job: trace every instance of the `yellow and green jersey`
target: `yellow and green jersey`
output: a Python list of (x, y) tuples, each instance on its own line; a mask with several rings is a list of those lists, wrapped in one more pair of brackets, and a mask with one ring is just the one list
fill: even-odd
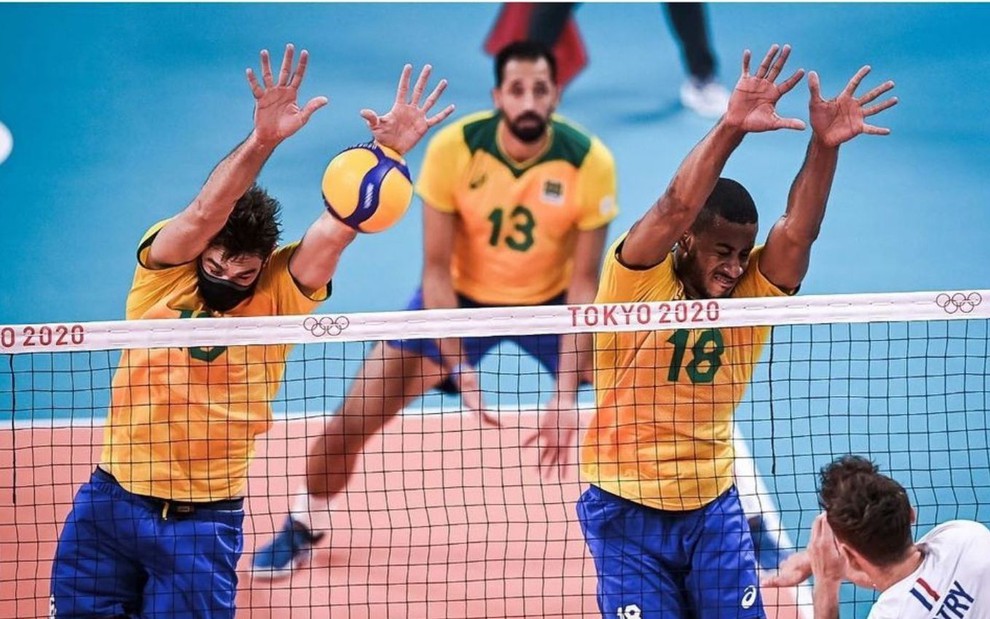
[(573, 254), (578, 232), (602, 227), (617, 216), (615, 165), (611, 154), (601, 141), (555, 115), (549, 125), (550, 139), (544, 151), (527, 162), (515, 162), (505, 154), (498, 141), (499, 114), (495, 111), (473, 114), (443, 129), (429, 143), (416, 191), (428, 206), (457, 216), (451, 269), (455, 290), (481, 303), (493, 305), (535, 305), (559, 295), (568, 287), (573, 267)]
[[(236, 497), (244, 492), (248, 466), (254, 452), (255, 437), (268, 429), (272, 421), (270, 403), (279, 389), (290, 345), (228, 346), (124, 350), (113, 379), (111, 402), (105, 433), (100, 466), (115, 476), (122, 486), (133, 493), (180, 501), (211, 501)], [(159, 222), (146, 233), (138, 252), (138, 262), (125, 313), (128, 320), (213, 317), (198, 294), (196, 262), (160, 269), (147, 269), (147, 254), (155, 235), (167, 222)], [(253, 295), (224, 316), (263, 316), (311, 313), (328, 296), (329, 286), (311, 297), (298, 288), (287, 267), (297, 243), (278, 248), (262, 270)]]
[[(712, 502), (733, 484), (732, 415), (744, 396), (769, 333), (769, 327), (740, 327), (601, 333), (595, 335), (595, 377), (597, 410), (581, 445), (581, 478), (614, 494), (657, 509), (678, 511), (693, 510)], [(652, 302), (684, 299), (684, 287), (675, 273), (672, 254), (654, 268), (642, 270), (627, 269), (615, 256), (625, 235), (607, 251), (596, 303)], [(764, 277), (759, 268), (761, 248), (756, 248), (731, 297), (766, 297), (786, 294)]]

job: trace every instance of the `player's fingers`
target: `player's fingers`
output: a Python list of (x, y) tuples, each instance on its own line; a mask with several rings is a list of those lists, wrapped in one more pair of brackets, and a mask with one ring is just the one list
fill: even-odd
[(318, 96), (308, 101), (301, 111), (304, 122), (309, 120), (309, 119), (315, 111), (328, 104), (328, 98), (323, 96)]
[(874, 105), (863, 109), (864, 116), (871, 116), (890, 108), (898, 103), (900, 99), (893, 97), (876, 105)]
[(246, 74), (249, 85), (255, 98), (258, 99), (262, 97), (264, 93), (264, 91), (261, 87), (255, 74), (251, 68), (246, 69)]
[(406, 64), (403, 68), (397, 89), (395, 102), (398, 104), (405, 104), (408, 93), (411, 73), (413, 68), (410, 64)]
[(804, 121), (796, 118), (783, 118), (777, 117), (775, 128), (782, 129), (804, 130), (806, 126)]
[(380, 121), (380, 117), (373, 110), (367, 109), (362, 109), (360, 112), (360, 116), (366, 121), (369, 127), (373, 129), (377, 127)]
[(781, 95), (785, 94), (794, 88), (800, 81), (803, 77), (805, 73), (803, 69), (798, 69), (794, 74), (778, 86), (778, 91)]
[(777, 54), (779, 49), (779, 45), (773, 44), (768, 51), (755, 74), (756, 77), (761, 78), (766, 77)]
[(751, 52), (748, 48), (743, 53), (742, 62), (742, 66), (741, 77), (748, 76), (749, 72), (749, 66), (751, 58)]
[(291, 70), (292, 61), (294, 54), (294, 46), (291, 44), (287, 44), (285, 50), (282, 61), (278, 78), (278, 86), (284, 86), (288, 84)]
[(821, 100), (821, 87), (819, 75), (815, 71), (811, 71), (808, 75), (808, 81), (809, 89), (812, 99), (817, 100)]
[(420, 75), (417, 79), (413, 89), (411, 104), (415, 106), (418, 106), (423, 94), (425, 91), (429, 76), (432, 70), (432, 65), (426, 64), (421, 71)]
[(299, 63), (293, 76), (289, 84), (290, 87), (297, 88), (300, 86), (305, 74), (308, 65), (309, 55), (307, 50), (302, 50), (300, 54)]
[(760, 583), (761, 587), (772, 588), (776, 588), (780, 586), (780, 580), (779, 576), (771, 576), (762, 578)]
[(270, 88), (274, 86), (272, 72), (268, 50), (262, 50), (260, 54), (261, 58), (262, 78), (264, 84), (266, 88)]
[(785, 44), (776, 60), (771, 66), (767, 76), (770, 81), (775, 81), (780, 74), (791, 52), (791, 48), (789, 44)]
[(871, 67), (868, 65), (863, 65), (850, 80), (841, 94), (852, 96), (853, 94), (867, 74), (871, 71)]
[(525, 438), (521, 444), (521, 447), (526, 448), (531, 447), (539, 441), (540, 434), (538, 429), (537, 431), (531, 434), (526, 438)]
[(888, 80), (888, 81), (872, 89), (857, 100), (861, 105), (867, 103), (871, 102), (879, 97), (883, 94), (893, 89), (895, 85), (893, 81)]
[(863, 132), (870, 135), (889, 135), (892, 131), (888, 128), (875, 126), (873, 125), (864, 124)]
[(421, 109), (425, 112), (427, 112), (431, 109), (447, 87), (447, 79), (441, 79), (440, 81), (425, 101)]
[(439, 113), (427, 119), (427, 126), (432, 127), (441, 122), (451, 115), (456, 107), (452, 103)]

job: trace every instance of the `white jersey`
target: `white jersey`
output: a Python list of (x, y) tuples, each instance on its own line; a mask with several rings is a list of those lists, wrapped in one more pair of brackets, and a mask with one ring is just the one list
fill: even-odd
[(918, 542), (924, 553), (922, 564), (912, 574), (881, 593), (870, 613), (869, 619), (990, 619), (990, 529), (977, 522), (957, 519), (937, 526)]

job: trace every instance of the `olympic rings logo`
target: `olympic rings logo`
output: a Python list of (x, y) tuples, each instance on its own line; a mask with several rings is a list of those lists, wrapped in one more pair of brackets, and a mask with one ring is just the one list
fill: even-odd
[(334, 317), (330, 316), (325, 316), (318, 318), (310, 316), (304, 320), (303, 327), (315, 336), (319, 337), (330, 336), (339, 336), (349, 325), (349, 319), (345, 316)]
[(936, 305), (941, 308), (948, 314), (953, 314), (957, 312), (966, 313), (972, 312), (982, 301), (982, 297), (978, 292), (973, 292), (968, 294), (960, 293), (955, 293), (951, 295), (944, 293), (938, 295), (935, 299)]

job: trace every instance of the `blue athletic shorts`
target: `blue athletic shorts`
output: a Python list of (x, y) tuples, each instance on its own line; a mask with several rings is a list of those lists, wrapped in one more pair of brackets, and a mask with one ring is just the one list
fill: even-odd
[(603, 617), (630, 619), (755, 619), (765, 617), (751, 532), (734, 486), (710, 504), (697, 510), (679, 512), (654, 509), (609, 493), (591, 485), (577, 502), (577, 514), (598, 574), (598, 602)]
[[(502, 342), (513, 342), (538, 361), (547, 372), (555, 376), (558, 368), (560, 339), (555, 333), (542, 335), (474, 337), (461, 339), (462, 350), (470, 366), (477, 366), (478, 362), (493, 348)], [(443, 365), (440, 352), (434, 339), (390, 340), (389, 345), (395, 348), (429, 358), (438, 364)], [(424, 310), (422, 287), (415, 292), (405, 310)], [(492, 307), (481, 303), (463, 295), (457, 294), (460, 308)], [(438, 388), (447, 393), (457, 393), (457, 389), (450, 380), (446, 380)], [(547, 301), (544, 305), (563, 305), (565, 294), (561, 295)]]
[(174, 509), (163, 518), (163, 502), (132, 494), (122, 488), (110, 474), (97, 468), (89, 481), (79, 489), (59, 539), (52, 569), (51, 604), (58, 619), (88, 617), (233, 618), (235, 614), (236, 565), (243, 548), (243, 509), (196, 509), (190, 513), (177, 513)]

